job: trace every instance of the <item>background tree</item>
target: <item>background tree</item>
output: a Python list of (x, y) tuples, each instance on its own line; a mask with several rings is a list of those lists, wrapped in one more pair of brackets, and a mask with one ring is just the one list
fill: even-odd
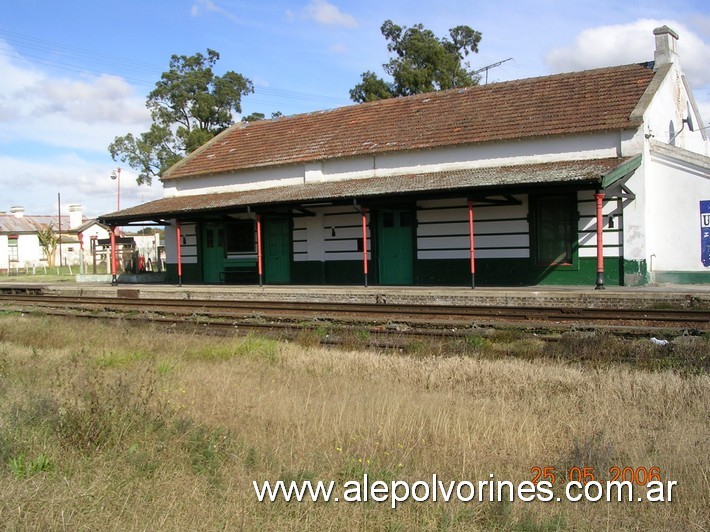
[(149, 93), (146, 104), (150, 111), (153, 123), (148, 131), (137, 136), (130, 134), (115, 138), (108, 148), (113, 159), (125, 163), (138, 172), (138, 184), (152, 184), (152, 177), (158, 177), (182, 157), (196, 149), (233, 123), (235, 113), (241, 113), (241, 98), (254, 90), (252, 82), (240, 74), (230, 71), (221, 76), (216, 76), (212, 70), (219, 58), (219, 53), (208, 48), (206, 56), (200, 53), (190, 56), (172, 55), (169, 70), (162, 74), (153, 91)]
[[(242, 121), (247, 122), (254, 122), (262, 120), (266, 118), (265, 114), (260, 112), (253, 112), (246, 116), (242, 117)], [(278, 118), (284, 115), (280, 111), (276, 111), (271, 113), (271, 118)]]
[(465, 25), (457, 26), (449, 30), (449, 38), (439, 38), (431, 31), (418, 24), (410, 28), (398, 26), (388, 19), (381, 27), (382, 34), (389, 42), (387, 46), (388, 51), (396, 55), (383, 66), (385, 72), (393, 78), (393, 82), (388, 82), (378, 77), (375, 73), (368, 71), (361, 75), (361, 82), (350, 91), (351, 100), (359, 103), (397, 96), (401, 96), (474, 85), (478, 83), (478, 77), (470, 71), (469, 65), (463, 61), (469, 53), (477, 53), (482, 34)]
[(42, 248), (47, 258), (48, 267), (55, 265), (55, 257), (58, 244), (59, 244), (60, 236), (55, 233), (53, 223), (50, 223), (45, 226), (37, 224), (34, 224), (41, 249)]

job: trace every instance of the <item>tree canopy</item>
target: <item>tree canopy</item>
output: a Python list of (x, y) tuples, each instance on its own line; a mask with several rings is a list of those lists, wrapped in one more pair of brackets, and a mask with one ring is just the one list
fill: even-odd
[(171, 56), (169, 71), (164, 72), (147, 98), (146, 105), (150, 112), (153, 122), (148, 131), (136, 136), (130, 133), (114, 139), (108, 148), (113, 160), (124, 162), (139, 173), (137, 180), (139, 184), (151, 184), (153, 177), (158, 177), (171, 166), (187, 154), (193, 151), (233, 123), (233, 113), (241, 113), (241, 97), (253, 92), (253, 82), (239, 74), (230, 70), (221, 76), (214, 75), (213, 68), (219, 58), (219, 53), (207, 48), (207, 56), (199, 53), (192, 56), (176, 55)]
[(368, 71), (361, 75), (361, 81), (350, 92), (351, 99), (359, 103), (392, 97), (401, 96), (474, 85), (478, 83), (478, 78), (464, 61), (469, 53), (477, 53), (482, 34), (465, 25), (457, 26), (449, 30), (449, 37), (437, 38), (433, 32), (418, 24), (410, 28), (396, 25), (390, 20), (386, 20), (381, 27), (381, 32), (388, 42), (387, 50), (396, 55), (383, 65), (384, 70), (392, 79), (391, 83), (380, 78), (374, 72)]

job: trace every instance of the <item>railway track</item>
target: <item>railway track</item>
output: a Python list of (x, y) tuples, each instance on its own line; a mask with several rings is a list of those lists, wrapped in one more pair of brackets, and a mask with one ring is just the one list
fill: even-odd
[(419, 305), (270, 301), (170, 299), (47, 295), (39, 293), (2, 293), (0, 295), (0, 304), (6, 308), (39, 309), (62, 311), (137, 313), (144, 316), (166, 316), (241, 320), (243, 326), (260, 319), (291, 325), (315, 320), (327, 320), (340, 323), (369, 325), (406, 324), (430, 330), (462, 327), (474, 324), (502, 324), (527, 328), (541, 327), (556, 328), (583, 327), (645, 332), (656, 330), (710, 332), (710, 311), (683, 309), (612, 309), (490, 306)]

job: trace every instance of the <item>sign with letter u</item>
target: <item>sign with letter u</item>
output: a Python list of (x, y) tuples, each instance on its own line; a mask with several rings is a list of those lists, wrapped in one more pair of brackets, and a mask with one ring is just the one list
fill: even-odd
[(700, 215), (701, 237), (701, 262), (706, 267), (710, 267), (710, 200), (700, 201)]

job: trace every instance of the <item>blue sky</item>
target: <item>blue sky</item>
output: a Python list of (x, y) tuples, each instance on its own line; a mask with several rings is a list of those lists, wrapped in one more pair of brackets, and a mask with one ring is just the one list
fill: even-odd
[[(441, 37), (456, 25), (467, 24), (483, 34), (478, 53), (468, 57), (473, 70), (510, 58), (489, 72), (489, 82), (652, 60), (654, 44), (652, 28), (665, 23), (678, 32), (681, 61), (699, 103), (705, 122), (710, 124), (710, 5), (707, 1), (647, 1), (639, 3), (610, 1), (542, 0), (533, 2), (498, 0), (424, 2), (419, 0), (361, 1), (320, 0), (280, 1), (193, 0), (91, 1), (18, 0), (7, 4), (0, 14), (0, 212), (20, 204), (28, 214), (56, 213), (58, 192), (63, 204), (81, 203), (89, 217), (115, 210), (117, 183), (108, 177), (119, 164), (112, 161), (106, 147), (116, 136), (146, 131), (149, 121), (144, 100), (175, 54), (191, 55), (211, 48), (221, 53), (216, 72), (234, 70), (254, 81), (255, 93), (243, 98), (243, 113), (279, 111), (288, 115), (351, 104), (348, 93), (367, 69), (383, 75), (381, 66), (389, 58), (379, 26), (388, 19), (406, 27), (420, 22)], [(135, 173), (124, 166), (121, 183), (121, 208), (162, 196), (160, 182), (148, 187), (135, 185)]]

